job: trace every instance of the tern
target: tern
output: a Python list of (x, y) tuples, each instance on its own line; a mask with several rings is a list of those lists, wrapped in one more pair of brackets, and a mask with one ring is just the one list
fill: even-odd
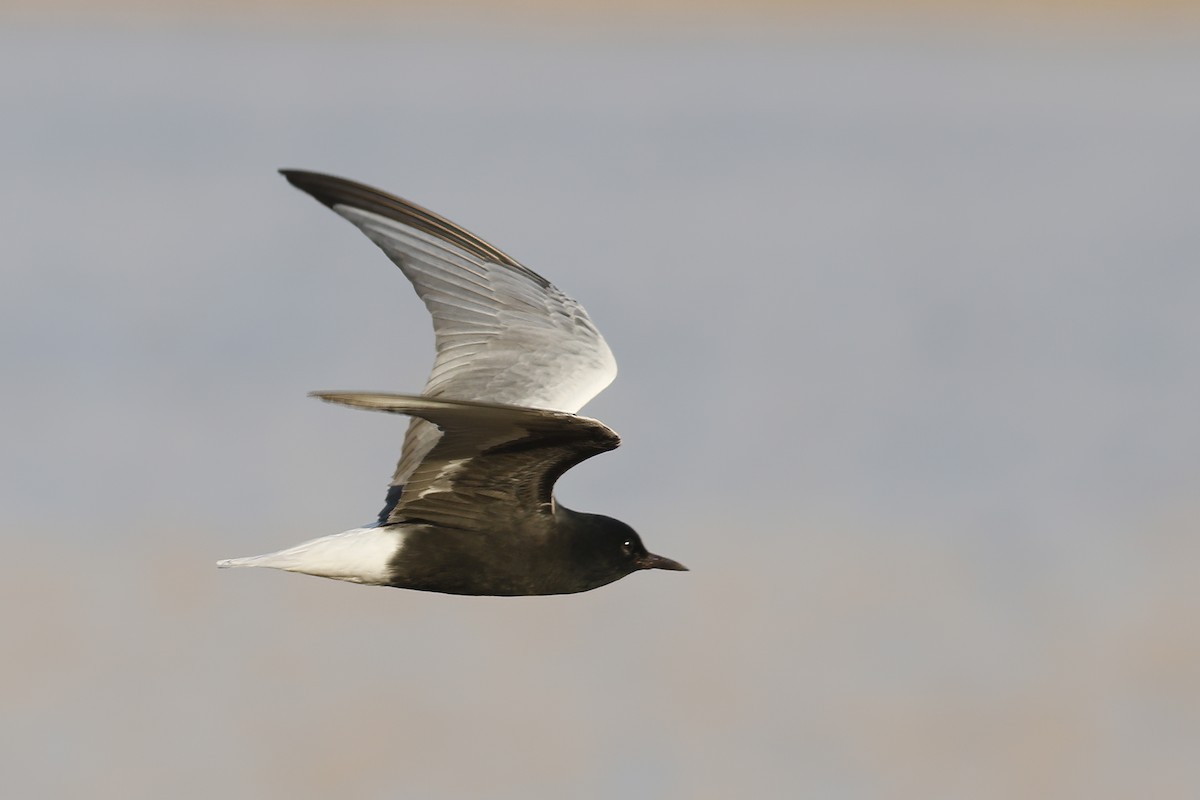
[(552, 490), (557, 479), (575, 464), (619, 446), (619, 436), (604, 423), (575, 413), (613, 381), (617, 370), (614, 355), (582, 306), (536, 273), (477, 236), (431, 211), (369, 186), (325, 174), (289, 169), (280, 170), (287, 180), (356, 226), (402, 270), (432, 316), (437, 358), (421, 395), (326, 391), (311, 395), (327, 402), (411, 417), (383, 508), (375, 522), (262, 555), (219, 561), (219, 567), (265, 567), (358, 583), (464, 595), (549, 595), (589, 591), (643, 569), (687, 570), (680, 562), (648, 552), (634, 528), (608, 516), (572, 511), (556, 501)]

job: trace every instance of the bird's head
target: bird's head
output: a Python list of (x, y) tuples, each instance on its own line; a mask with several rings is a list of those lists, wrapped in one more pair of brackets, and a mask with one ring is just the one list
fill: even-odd
[(575, 559), (578, 564), (586, 564), (588, 571), (593, 573), (596, 586), (604, 585), (639, 570), (656, 569), (687, 571), (687, 567), (677, 561), (648, 552), (635, 530), (621, 521), (600, 515), (582, 515), (588, 518), (587, 535), (576, 538), (580, 545)]

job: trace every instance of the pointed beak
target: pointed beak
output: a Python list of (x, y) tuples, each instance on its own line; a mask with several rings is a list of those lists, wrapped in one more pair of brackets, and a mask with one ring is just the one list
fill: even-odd
[(678, 562), (668, 558), (653, 554), (648, 553), (644, 556), (640, 557), (637, 561), (639, 568), (644, 569), (661, 569), (679, 571), (688, 571), (687, 567)]

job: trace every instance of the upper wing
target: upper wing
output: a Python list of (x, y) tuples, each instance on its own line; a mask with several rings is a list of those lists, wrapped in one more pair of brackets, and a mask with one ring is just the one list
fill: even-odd
[[(581, 305), (495, 247), (432, 212), (371, 187), (332, 176), (296, 170), (281, 170), (287, 180), (359, 227), (407, 276), (433, 317), (437, 357), (423, 395), (575, 412), (608, 385), (616, 375), (615, 358)], [(393, 486), (403, 486), (440, 436), (435, 426), (414, 418), (406, 435), (403, 452), (392, 481)]]
[(616, 433), (596, 420), (562, 412), (474, 402), (463, 402), (404, 395), (342, 392), (317, 392), (312, 395), (329, 402), (417, 417), (436, 425), (443, 433), (410, 477), (399, 502), (385, 520), (387, 524), (416, 521), (469, 530), (492, 529), (497, 518), (553, 514), (552, 488), (556, 480), (567, 470), (591, 456), (616, 448), (620, 441)]

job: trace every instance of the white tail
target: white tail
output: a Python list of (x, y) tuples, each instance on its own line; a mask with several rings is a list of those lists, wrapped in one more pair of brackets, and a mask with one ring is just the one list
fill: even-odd
[(344, 532), (311, 540), (283, 550), (261, 555), (221, 560), (216, 563), (219, 568), (243, 567), (265, 567), (366, 584), (386, 584), (391, 577), (390, 564), (403, 543), (403, 535), (397, 527), (376, 528), (354, 528)]

